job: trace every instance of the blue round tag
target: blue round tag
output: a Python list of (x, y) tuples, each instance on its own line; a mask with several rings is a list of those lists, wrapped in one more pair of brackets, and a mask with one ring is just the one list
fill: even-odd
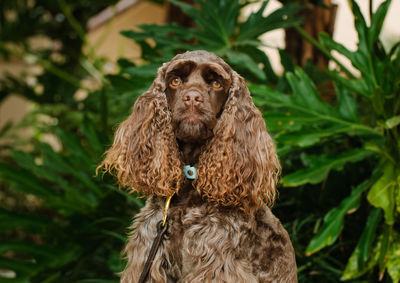
[(184, 168), (184, 173), (186, 177), (187, 178), (192, 180), (196, 178), (197, 176), (196, 168), (189, 165), (186, 165)]

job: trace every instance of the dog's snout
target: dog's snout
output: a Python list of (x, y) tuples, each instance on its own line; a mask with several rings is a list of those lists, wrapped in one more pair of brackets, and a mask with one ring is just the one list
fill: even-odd
[(203, 98), (201, 94), (199, 92), (195, 91), (188, 91), (183, 97), (184, 104), (187, 106), (196, 105), (200, 104), (203, 102)]

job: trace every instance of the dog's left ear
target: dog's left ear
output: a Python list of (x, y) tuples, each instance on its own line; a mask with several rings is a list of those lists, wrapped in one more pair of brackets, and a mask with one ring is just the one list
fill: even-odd
[(232, 71), (232, 83), (224, 110), (214, 129), (214, 136), (206, 146), (199, 159), (198, 170), (198, 176), (195, 181), (196, 190), (205, 198), (219, 206), (236, 206), (246, 212), (250, 213), (266, 203), (272, 204), (276, 194), (276, 185), (280, 171), (280, 164), (276, 152), (274, 143), (267, 131), (265, 123), (261, 113), (253, 103), (243, 78), (239, 76), (236, 72)]

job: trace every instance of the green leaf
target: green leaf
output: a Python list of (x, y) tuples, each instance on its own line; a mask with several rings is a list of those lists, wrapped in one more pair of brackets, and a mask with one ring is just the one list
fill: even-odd
[(211, 43), (214, 42), (214, 45), (219, 46), (220, 49), (228, 45), (228, 39), (234, 28), (236, 22), (238, 10), (238, 1), (196, 1), (197, 5), (200, 9), (196, 9), (194, 5), (190, 5), (176, 0), (171, 0), (171, 3), (177, 6), (186, 14), (190, 16), (200, 29), (196, 36), (200, 41)]
[[(63, 156), (58, 153), (54, 152), (48, 145), (44, 144), (40, 144), (38, 145), (41, 150), (43, 157), (44, 166), (52, 170), (65, 174), (70, 174), (74, 176), (78, 179), (87, 187), (91, 189), (91, 191), (96, 193), (100, 195), (103, 193), (98, 186), (94, 183), (92, 178), (88, 176), (86, 172), (81, 169), (74, 168)], [(94, 168), (90, 171), (94, 176)], [(95, 205), (95, 203), (92, 204)]]
[(316, 184), (323, 181), (328, 175), (331, 170), (341, 170), (347, 162), (357, 162), (371, 155), (372, 152), (362, 149), (354, 149), (354, 150), (347, 152), (341, 154), (336, 156), (320, 156), (313, 162), (309, 168), (303, 169), (287, 175), (282, 179), (282, 183), (286, 186), (293, 187), (305, 184), (307, 183)]
[(342, 55), (348, 58), (353, 63), (354, 60), (355, 62), (355, 57), (354, 52), (353, 52), (349, 50), (343, 45), (333, 40), (327, 33), (323, 32), (321, 32), (318, 37), (319, 40), (324, 47), (335, 50), (341, 54)]
[(199, 15), (200, 19), (204, 19), (207, 24), (202, 26), (203, 30), (207, 31), (213, 26), (218, 27), (223, 38), (226, 43), (228, 43), (228, 39), (234, 31), (237, 25), (237, 20), (239, 12), (239, 0), (212, 0), (210, 1), (196, 0), (196, 2), (201, 8), (201, 15)]
[(360, 185), (353, 189), (350, 195), (343, 200), (339, 205), (340, 206), (334, 208), (327, 213), (324, 218), (324, 224), (318, 233), (310, 242), (307, 247), (306, 251), (306, 255), (310, 255), (320, 250), (325, 247), (333, 244), (336, 240), (340, 234), (343, 228), (344, 221), (344, 217), (349, 211), (353, 211), (359, 208), (360, 202), (360, 197), (362, 193), (370, 186), (368, 182)]
[[(262, 84), (266, 82), (271, 83), (275, 83), (278, 81), (278, 77), (275, 73), (273, 69), (270, 61), (268, 57), (265, 52), (260, 50), (258, 47), (261, 43), (259, 41), (255, 41), (251, 42), (247, 41), (241, 42), (236, 42), (232, 45), (232, 49), (236, 49), (236, 45), (240, 52), (248, 54), (254, 61), (258, 63), (258, 67), (266, 74), (267, 81), (261, 81)], [(246, 78), (254, 82), (260, 82), (260, 80), (253, 76), (248, 72), (246, 70)], [(220, 54), (225, 57), (225, 53)]]
[(49, 187), (42, 184), (38, 178), (28, 171), (26, 170), (14, 168), (6, 164), (0, 163), (0, 176), (13, 185), (14, 188), (22, 192), (35, 195), (44, 198), (44, 199), (53, 197), (57, 195), (57, 193)]
[(395, 169), (392, 163), (387, 163), (383, 168), (383, 173), (379, 180), (373, 185), (368, 193), (367, 198), (372, 205), (383, 209), (385, 218), (385, 222), (389, 225), (392, 225), (394, 222), (394, 207), (395, 203), (394, 194), (395, 186), (397, 185), (397, 181), (396, 177), (394, 173)]
[(20, 166), (34, 174), (39, 178), (52, 182), (61, 187), (67, 194), (66, 195), (40, 196), (47, 198), (46, 205), (51, 206), (61, 206), (65, 208), (67, 207), (72, 210), (77, 210), (84, 209), (84, 206), (88, 205), (90, 206), (94, 206), (98, 203), (91, 195), (87, 193), (83, 193), (77, 186), (72, 186), (61, 176), (51, 169), (35, 164), (33, 157), (28, 154), (24, 152), (14, 150), (11, 152), (13, 158)]
[(271, 89), (264, 85), (258, 85), (254, 84), (248, 86), (253, 96), (254, 103), (261, 107), (282, 107), (287, 108), (289, 112), (296, 111), (314, 117), (320, 121), (320, 123), (325, 123), (330, 125), (345, 126), (349, 127), (354, 134), (367, 134), (382, 135), (381, 133), (372, 128), (356, 122), (348, 120), (349, 116), (342, 116), (344, 106), (338, 111), (330, 105), (325, 102), (319, 97), (318, 92), (315, 86), (308, 76), (301, 69), (297, 68), (295, 74), (289, 73), (287, 77), (293, 91), (293, 95), (287, 95)]
[(345, 88), (343, 85), (335, 83), (335, 89), (337, 94), (339, 103), (338, 108), (339, 113), (340, 112), (341, 116), (350, 121), (358, 122), (359, 121), (358, 110), (357, 108), (358, 106), (356, 101), (350, 90)]
[(396, 174), (398, 175), (397, 180), (397, 187), (395, 189), (395, 193), (396, 209), (397, 213), (400, 213), (400, 174)]
[(376, 235), (376, 230), (381, 218), (380, 209), (374, 208), (370, 213), (368, 218), (363, 232), (358, 243), (354, 252), (357, 254), (358, 261), (358, 265), (361, 269), (367, 261), (371, 254), (371, 247)]
[(360, 251), (356, 248), (350, 257), (347, 263), (344, 271), (340, 279), (342, 281), (343, 281), (359, 277), (361, 276), (370, 270), (374, 268), (378, 261), (382, 244), (382, 240), (383, 238), (381, 234), (378, 239), (377, 243), (374, 248), (370, 255), (372, 255), (371, 256), (367, 262), (367, 263), (362, 266), (359, 266), (359, 258), (360, 254), (359, 253)]
[(34, 231), (41, 231), (42, 228), (48, 224), (48, 220), (44, 218), (39, 217), (32, 215), (22, 214), (18, 214), (10, 212), (0, 208), (0, 232), (9, 230), (17, 228), (25, 228)]
[(281, 143), (286, 144), (303, 147), (307, 147), (321, 141), (321, 139), (340, 133), (344, 133), (350, 131), (351, 127), (335, 126), (334, 127), (330, 127), (326, 129), (304, 129), (299, 131), (295, 131), (285, 134), (279, 135), (276, 139)]
[(388, 272), (394, 283), (398, 283), (400, 280), (400, 236), (397, 232), (393, 232), (393, 236), (390, 248), (388, 252), (387, 260), (386, 263), (386, 267)]
[(294, 74), (289, 72), (286, 76), (291, 87), (293, 91), (293, 95), (292, 100), (294, 104), (298, 104), (318, 113), (333, 116), (336, 114), (332, 107), (326, 103), (319, 97), (318, 92), (316, 87), (309, 77), (307, 76), (303, 70), (297, 67)]
[(266, 76), (264, 72), (259, 68), (257, 64), (250, 56), (246, 54), (241, 52), (233, 51), (229, 50), (226, 54), (228, 60), (230, 64), (234, 65), (232, 66), (237, 66), (241, 68), (245, 68), (259, 79), (262, 80), (266, 80)]
[(378, 266), (379, 264), (379, 271), (381, 275), (384, 273), (386, 266), (387, 255), (391, 244), (392, 238), (391, 236), (393, 232), (393, 227), (385, 224), (384, 229), (382, 235), (381, 245), (379, 251)]
[(264, 1), (258, 11), (254, 13), (250, 14), (246, 21), (241, 25), (239, 33), (236, 41), (242, 41), (250, 39), (256, 39), (261, 35), (269, 31), (276, 29), (283, 28), (287, 28), (301, 23), (302, 19), (298, 17), (294, 17), (301, 9), (301, 7), (292, 5), (286, 5), (282, 7), (277, 9), (268, 15), (264, 17), (263, 13), (269, 1)]
[[(33, 244), (20, 241), (11, 240), (7, 240), (0, 243), (0, 254), (7, 252), (22, 253), (26, 256), (31, 257), (34, 261), (42, 266), (46, 266), (54, 268), (64, 265), (76, 259), (79, 253), (80, 249), (78, 246), (64, 243), (63, 247), (53, 247)], [(54, 257), (54, 254), (57, 254), (57, 257)]]
[[(139, 25), (137, 26), (143, 30), (143, 32), (129, 31), (122, 31), (121, 34), (127, 37), (134, 39), (140, 43), (140, 42), (150, 38), (157, 38), (157, 46), (163, 49), (163, 55), (165, 56), (171, 52), (170, 56), (166, 57), (161, 57), (160, 60), (163, 59), (164, 62), (172, 58), (175, 49), (180, 48), (184, 49), (191, 50), (195, 47), (193, 45), (184, 43), (180, 40), (190, 40), (197, 36), (197, 33), (194, 29), (184, 28), (175, 24), (167, 24), (162, 26), (150, 24), (148, 25)], [(181, 39), (172, 41), (171, 36)], [(216, 45), (215, 41), (213, 44)]]
[(96, 127), (92, 121), (86, 117), (85, 118), (80, 128), (82, 133), (83, 133), (89, 142), (91, 148), (93, 148), (96, 155), (100, 155), (104, 152), (105, 148), (101, 140), (100, 134), (99, 133), (96, 129)]
[(369, 36), (371, 43), (376, 41), (379, 40), (379, 36), (388, 10), (392, 0), (388, 0), (384, 2), (380, 4), (380, 5), (376, 11), (372, 16), (371, 20), (371, 24), (369, 30)]
[(138, 77), (142, 79), (150, 79), (148, 78), (154, 79), (155, 76), (157, 72), (158, 65), (146, 65), (142, 66), (137, 66), (125, 68), (121, 70), (121, 74), (128, 74), (132, 76), (133, 77)]
[[(359, 79), (350, 79), (342, 76), (336, 72), (330, 71), (328, 71), (331, 76), (338, 82), (343, 85), (350, 90), (369, 98), (374, 94), (374, 88), (371, 84), (371, 78)], [(364, 71), (367, 72), (369, 71)]]
[(8, 258), (4, 258), (0, 257), (0, 266), (5, 269), (9, 269), (15, 272), (16, 272), (17, 278), (10, 282), (30, 282), (30, 280), (26, 280), (41, 270), (33, 263), (20, 260), (16, 260)]
[(295, 130), (299, 130), (305, 125), (317, 122), (319, 120), (312, 116), (300, 113), (292, 112), (287, 111), (286, 113), (280, 112), (263, 112), (263, 116), (266, 122), (267, 127), (269, 131), (282, 131), (289, 130), (291, 131)]
[(69, 192), (75, 190), (60, 176), (53, 171), (36, 164), (33, 157), (25, 152), (13, 150), (11, 153), (13, 158), (17, 163), (19, 165), (26, 170), (31, 172), (40, 178), (56, 183)]
[(294, 72), (295, 66), (294, 61), (293, 63), (293, 58), (283, 49), (278, 49), (280, 57), (280, 59), (281, 63), (284, 68), (285, 72)]
[(75, 134), (69, 133), (65, 131), (60, 128), (56, 128), (55, 132), (60, 139), (64, 147), (69, 153), (69, 160), (73, 161), (76, 166), (80, 166), (84, 168), (87, 168), (94, 165), (95, 161), (89, 156), (87, 152), (82, 146), (79, 140)]
[(399, 125), (400, 123), (400, 115), (398, 116), (394, 116), (386, 120), (385, 123), (386, 128), (391, 129)]

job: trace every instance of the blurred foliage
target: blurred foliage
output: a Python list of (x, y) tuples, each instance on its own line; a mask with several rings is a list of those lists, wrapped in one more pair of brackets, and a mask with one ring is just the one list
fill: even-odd
[[(110, 176), (95, 176), (95, 169), (112, 137), (113, 127), (128, 115), (136, 97), (149, 87), (159, 66), (177, 53), (187, 50), (206, 49), (222, 57), (249, 81), (254, 100), (263, 112), (269, 129), (274, 135), (284, 170), (282, 186), (280, 198), (273, 209), (290, 234), (296, 251), (300, 282), (337, 282), (341, 280), (398, 282), (400, 275), (398, 253), (400, 246), (398, 214), (400, 210), (399, 168), (400, 160), (398, 139), (400, 98), (400, 53), (398, 44), (388, 51), (382, 47), (379, 36), (390, 1), (384, 2), (374, 14), (368, 27), (355, 1), (350, 2), (359, 38), (358, 50), (352, 52), (322, 33), (318, 41), (309, 38), (298, 26), (298, 31), (335, 62), (330, 50), (335, 50), (348, 58), (361, 75), (357, 78), (341, 64), (338, 70), (321, 71), (309, 66), (304, 70), (294, 67), (291, 59), (283, 50), (279, 50), (285, 71), (283, 76), (275, 74), (258, 37), (268, 31), (298, 25), (303, 20), (295, 16), (302, 6), (289, 4), (264, 16), (268, 1), (260, 1), (258, 8), (245, 21), (241, 15), (242, 8), (256, 1), (196, 0), (196, 7), (174, 0), (170, 1), (195, 20), (196, 28), (184, 28), (175, 24), (157, 25), (140, 25), (140, 31), (121, 31), (123, 35), (136, 41), (142, 48), (143, 65), (137, 65), (123, 58), (119, 60), (117, 74), (108, 74), (106, 60), (96, 57), (85, 36), (84, 25), (89, 17), (114, 1), (1, 1), (0, 51), (5, 59), (23, 59), (29, 67), (22, 77), (8, 76), (0, 82), (0, 99), (15, 92), (36, 104), (21, 124), (4, 127), (0, 132), (6, 142), (1, 144), (0, 174), (2, 178), (0, 200), (0, 282), (118, 282), (117, 272), (123, 267), (120, 256), (129, 222), (144, 202), (117, 189)], [(49, 38), (49, 47), (34, 50), (31, 39), (39, 35)], [(14, 131), (27, 126), (34, 133), (30, 139), (17, 138)], [(333, 101), (327, 102), (321, 98), (326, 90), (323, 83), (331, 85), (336, 96)], [(52, 148), (45, 142), (50, 136), (58, 146)]]

